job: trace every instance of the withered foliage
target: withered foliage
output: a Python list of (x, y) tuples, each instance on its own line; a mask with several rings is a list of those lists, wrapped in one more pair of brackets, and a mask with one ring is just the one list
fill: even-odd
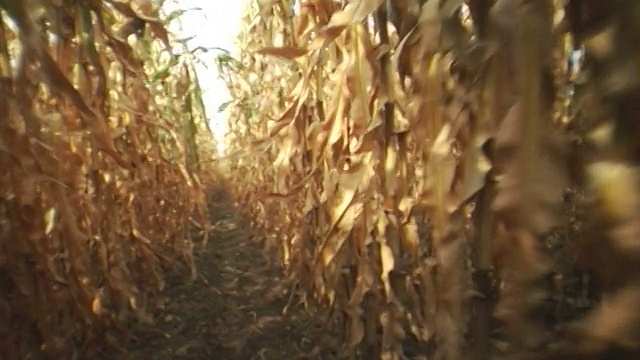
[(0, 10), (0, 359), (92, 359), (111, 329), (122, 329), (129, 320), (148, 320), (153, 307), (161, 304), (159, 294), (163, 288), (165, 271), (176, 270), (194, 276), (190, 232), (194, 224), (205, 226), (202, 171), (198, 165), (199, 157), (212, 154), (212, 139), (206, 127), (197, 81), (188, 58), (170, 53), (170, 38), (151, 1), (24, 1), (2, 0)]
[[(240, 39), (242, 51), (238, 60), (225, 55), (218, 63), (233, 95), (227, 165), (239, 202), (252, 210), (256, 225), (268, 229), (267, 251), (275, 250), (302, 302), (314, 299), (328, 306), (329, 323), (343, 333), (346, 351), (355, 351), (363, 358), (399, 359), (406, 357), (436, 359), (489, 358), (501, 355), (516, 359), (636, 357), (640, 338), (638, 302), (638, 157), (639, 25), (639, 7), (635, 1), (415, 0), (309, 0), (305, 1), (253, 1), (247, 10)], [(582, 71), (566, 65), (572, 49), (586, 49)]]

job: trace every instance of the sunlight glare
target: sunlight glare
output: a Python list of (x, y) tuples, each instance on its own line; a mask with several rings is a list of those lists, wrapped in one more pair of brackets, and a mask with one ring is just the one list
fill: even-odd
[(230, 100), (230, 95), (224, 83), (219, 79), (216, 67), (214, 63), (216, 56), (221, 52), (212, 48), (221, 48), (236, 54), (238, 50), (234, 42), (240, 28), (240, 23), (243, 10), (249, 0), (167, 0), (164, 4), (164, 11), (168, 14), (176, 10), (187, 10), (179, 19), (171, 24), (170, 29), (179, 39), (192, 38), (186, 43), (190, 51), (199, 48), (212, 50), (206, 51), (199, 51), (195, 53), (198, 59), (196, 69), (203, 92), (203, 98), (209, 123), (217, 143), (219, 153), (223, 154), (226, 147), (224, 136), (228, 130), (228, 111), (218, 113), (219, 106)]

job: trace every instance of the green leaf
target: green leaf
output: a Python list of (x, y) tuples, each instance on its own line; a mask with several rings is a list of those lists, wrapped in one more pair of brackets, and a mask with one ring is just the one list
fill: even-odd
[(233, 101), (228, 101), (220, 105), (217, 111), (219, 113), (224, 112), (227, 108)]

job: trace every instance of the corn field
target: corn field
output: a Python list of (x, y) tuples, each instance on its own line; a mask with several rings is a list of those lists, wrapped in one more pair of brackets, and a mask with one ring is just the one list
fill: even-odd
[(213, 156), (214, 143), (205, 121), (203, 106), (190, 55), (173, 53), (165, 26), (173, 14), (160, 21), (157, 6), (150, 1), (99, 0), (95, 1), (1, 0), (0, 5), (0, 241), (0, 359), (93, 359), (102, 343), (114, 340), (113, 333), (125, 331), (129, 321), (148, 321), (158, 305), (168, 272), (194, 277), (192, 234), (208, 228), (204, 190), (211, 175), (199, 158)]
[(227, 54), (218, 58), (219, 71), (234, 98), (227, 106), (230, 113), (229, 152), (220, 164), (227, 169), (237, 202), (268, 235), (264, 248), (283, 268), (296, 295), (290, 300), (324, 310), (328, 328), (339, 331), (345, 354), (362, 359), (485, 359), (502, 357), (517, 359), (637, 359), (640, 355), (640, 217), (639, 128), (640, 62), (640, 3), (629, 0), (535, 0), (309, 0), (251, 1), (238, 40), (243, 51), (237, 59)]
[[(639, 359), (640, 355), (640, 131), (640, 2), (629, 0), (251, 0), (247, 6), (238, 40), (241, 53), (223, 52), (214, 65), (233, 98), (221, 107), (230, 115), (226, 154), (219, 154), (207, 121), (193, 53), (166, 28), (183, 12), (163, 13), (160, 0), (0, 0), (0, 195), (0, 359), (104, 359), (106, 346), (126, 355), (123, 343), (139, 324), (148, 324), (162, 339), (148, 348), (186, 337), (195, 337), (162, 358), (225, 358), (224, 340), (236, 348), (251, 347), (240, 337), (258, 333), (277, 319), (249, 309), (236, 289), (276, 286), (269, 272), (250, 283), (249, 269), (230, 268), (227, 255), (256, 268), (258, 254), (247, 248), (257, 232), (264, 234), (264, 258), (282, 270), (288, 289), (284, 315), (302, 307), (341, 341), (306, 358), (383, 359)], [(177, 318), (164, 311), (179, 302), (166, 296), (176, 280), (203, 284), (187, 293), (200, 308), (182, 307), (195, 321), (164, 333), (159, 326)], [(194, 250), (219, 242), (226, 252), (203, 258)], [(252, 223), (249, 230), (230, 212), (231, 205)], [(234, 332), (229, 325), (242, 326), (242, 317), (259, 324)], [(229, 205), (219, 188), (227, 187), (235, 203)], [(247, 291), (254, 305), (268, 300)], [(211, 207), (222, 211), (213, 225)], [(229, 287), (212, 282), (219, 274)], [(198, 355), (190, 355), (189, 348), (201, 346)], [(201, 311), (217, 301), (222, 307)]]

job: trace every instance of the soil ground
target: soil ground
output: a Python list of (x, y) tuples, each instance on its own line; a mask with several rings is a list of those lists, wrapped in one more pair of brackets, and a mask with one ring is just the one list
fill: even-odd
[(211, 218), (215, 226), (206, 249), (202, 249), (195, 255), (200, 277), (193, 283), (176, 283), (168, 286), (166, 306), (151, 325), (136, 325), (124, 345), (127, 354), (109, 355), (103, 353), (102, 359), (145, 359), (154, 360), (177, 359), (266, 360), (338, 359), (336, 353), (328, 349), (336, 349), (336, 343), (321, 321), (293, 304), (284, 315), (283, 310), (289, 301), (290, 296), (279, 274), (279, 270), (268, 264), (262, 254), (262, 243), (260, 235), (250, 229), (245, 220), (229, 206), (224, 192), (218, 191), (212, 198)]

